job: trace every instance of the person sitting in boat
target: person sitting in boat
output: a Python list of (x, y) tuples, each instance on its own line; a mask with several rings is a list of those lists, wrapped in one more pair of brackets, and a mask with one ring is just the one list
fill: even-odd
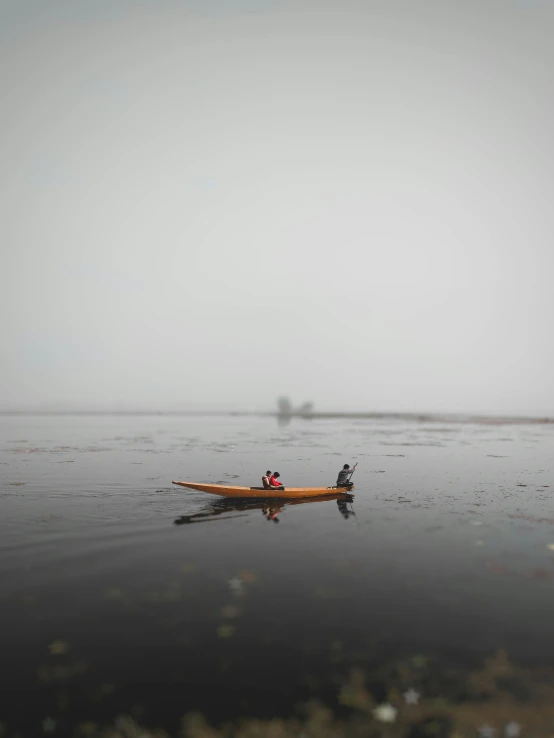
[(278, 472), (274, 472), (270, 477), (269, 482), (269, 487), (272, 488), (283, 488), (282, 483), (279, 481), (280, 475)]
[(268, 488), (270, 487), (270, 483), (269, 482), (272, 475), (272, 473), (269, 469), (263, 477), (262, 475), (262, 484), (264, 488)]
[(350, 481), (350, 477), (352, 473), (349, 464), (344, 464), (343, 469), (339, 472), (336, 484), (336, 487), (349, 487), (353, 486), (352, 482)]

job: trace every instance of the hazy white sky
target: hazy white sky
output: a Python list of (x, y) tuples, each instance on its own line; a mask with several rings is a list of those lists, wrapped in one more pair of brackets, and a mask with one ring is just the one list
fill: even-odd
[(534, 0), (337, 0), (333, 2), (250, 0), (0, 0), (0, 210), (2, 347), (0, 407), (31, 406), (266, 409), (283, 393), (328, 409), (554, 414), (553, 270), (554, 200), (554, 2)]

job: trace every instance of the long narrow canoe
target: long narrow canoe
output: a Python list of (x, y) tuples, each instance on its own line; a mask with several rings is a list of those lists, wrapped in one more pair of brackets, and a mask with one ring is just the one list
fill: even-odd
[(288, 499), (335, 495), (350, 492), (353, 486), (348, 488), (328, 487), (287, 487), (283, 489), (265, 489), (261, 487), (248, 487), (214, 484), (207, 484), (177, 481), (171, 483), (192, 489), (230, 498), (247, 498)]

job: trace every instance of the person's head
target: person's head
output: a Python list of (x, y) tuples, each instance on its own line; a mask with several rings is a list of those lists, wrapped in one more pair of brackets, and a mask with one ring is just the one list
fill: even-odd
[(276, 472), (272, 475), (276, 478), (279, 478), (280, 476), (279, 472)]
[(344, 463), (343, 470), (348, 470), (350, 468), (349, 464), (345, 464)]
[(272, 473), (269, 469), (267, 472), (266, 470), (266, 475), (269, 476), (271, 476), (271, 472)]

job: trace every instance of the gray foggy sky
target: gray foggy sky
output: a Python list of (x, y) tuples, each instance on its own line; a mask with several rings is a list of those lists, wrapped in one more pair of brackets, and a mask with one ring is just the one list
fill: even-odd
[(554, 2), (501, 0), (380, 0), (322, 2), (119, 0), (0, 0), (0, 86), (2, 109), (0, 147), (0, 240), (2, 251), (3, 358), (0, 369), (0, 406), (37, 407), (56, 402), (68, 407), (229, 408), (266, 409), (283, 393), (327, 409), (554, 414), (553, 271)]

